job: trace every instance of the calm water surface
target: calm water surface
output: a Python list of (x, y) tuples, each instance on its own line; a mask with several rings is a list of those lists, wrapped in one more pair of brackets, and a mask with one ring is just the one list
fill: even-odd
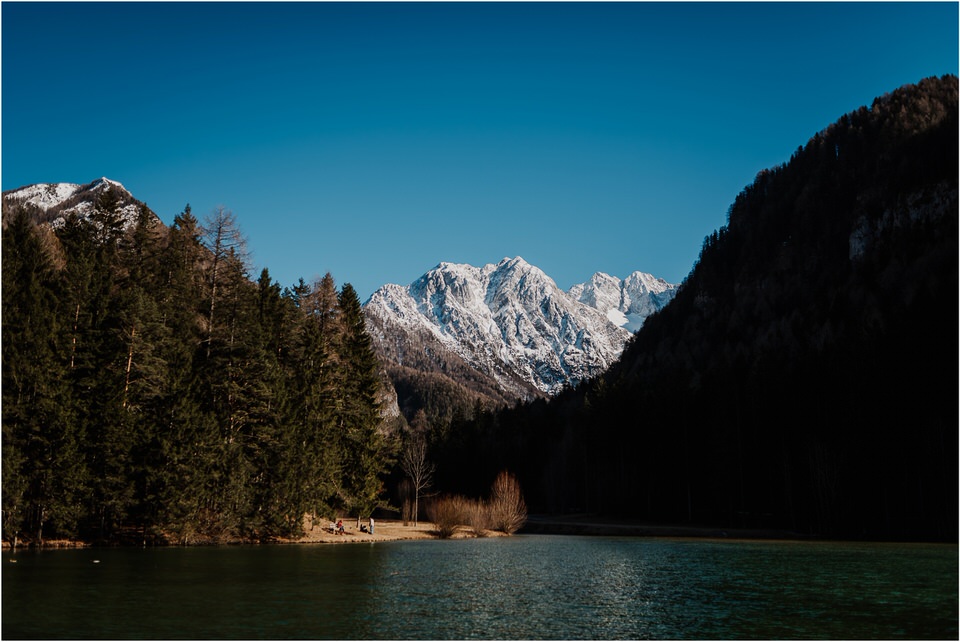
[(958, 639), (958, 551), (956, 546), (773, 542), (744, 542), (530, 535), (476, 540), (398, 542), (373, 544), (198, 548), (105, 549), (4, 553), (2, 573), (2, 638), (60, 639), (603, 639), (696, 638)]

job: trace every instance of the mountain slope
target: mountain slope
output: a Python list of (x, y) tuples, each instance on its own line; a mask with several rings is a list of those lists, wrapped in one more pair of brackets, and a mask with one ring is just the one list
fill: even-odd
[(647, 321), (615, 365), (603, 376), (549, 402), (502, 413), (496, 428), (449, 459), (438, 478), (476, 458), (518, 471), (530, 504), (540, 511), (582, 510), (623, 515), (650, 521), (791, 530), (819, 536), (957, 540), (958, 117), (958, 78), (948, 75), (900, 88), (849, 114), (815, 136), (785, 164), (760, 173), (730, 207), (729, 224), (707, 238), (696, 266), (668, 306)]
[(518, 257), (481, 267), (443, 262), (409, 286), (387, 285), (376, 291), (365, 305), (368, 322), (383, 359), (415, 370), (445, 372), (474, 389), (499, 400), (530, 399), (559, 392), (605, 370), (619, 355), (631, 332), (619, 326), (634, 327), (671, 297), (674, 287), (661, 280), (638, 272), (624, 281), (598, 273), (589, 283), (574, 286), (569, 293), (563, 291), (542, 271)]

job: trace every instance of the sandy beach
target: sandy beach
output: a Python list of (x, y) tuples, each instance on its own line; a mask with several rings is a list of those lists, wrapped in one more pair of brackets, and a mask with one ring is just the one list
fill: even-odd
[[(338, 534), (331, 531), (331, 522), (304, 523), (304, 535), (299, 538), (277, 540), (282, 543), (316, 543), (321, 544), (360, 543), (425, 539), (438, 539), (435, 525), (431, 522), (419, 521), (416, 526), (411, 522), (405, 526), (401, 520), (376, 520), (373, 534), (358, 529), (356, 518), (350, 519), (343, 518), (344, 534)], [(453, 538), (471, 538), (477, 535), (468, 527), (462, 526), (454, 533)], [(483, 535), (489, 537), (503, 536), (502, 532), (486, 530)], [(360, 522), (365, 528), (370, 525), (364, 520)]]
[[(304, 536), (297, 538), (279, 538), (271, 540), (272, 543), (287, 544), (331, 544), (364, 543), (427, 539), (439, 539), (435, 525), (430, 522), (421, 521), (416, 525), (411, 522), (405, 526), (401, 520), (376, 520), (373, 534), (361, 531), (358, 527), (356, 518), (343, 520), (344, 534), (332, 533), (330, 521), (312, 523), (306, 518), (304, 522)], [(43, 548), (84, 548), (93, 545), (88, 542), (63, 539), (44, 540)], [(477, 536), (469, 526), (460, 526), (452, 537), (453, 539), (472, 538)], [(483, 537), (493, 537), (504, 536), (502, 532), (486, 530)], [(10, 548), (10, 543), (5, 540), (1, 543), (4, 549)], [(251, 542), (218, 542), (227, 545)], [(365, 528), (369, 526), (368, 521), (364, 519), (361, 523)], [(29, 544), (21, 545), (28, 549)]]

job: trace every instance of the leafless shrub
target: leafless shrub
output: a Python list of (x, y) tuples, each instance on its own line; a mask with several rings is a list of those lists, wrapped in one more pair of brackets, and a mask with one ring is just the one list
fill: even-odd
[(520, 486), (515, 476), (503, 470), (497, 477), (493, 484), (489, 503), (490, 523), (492, 528), (503, 532), (509, 535), (514, 533), (525, 524), (527, 516), (527, 509)]
[(465, 520), (471, 531), (477, 537), (484, 537), (488, 534), (486, 532), (489, 527), (490, 517), (489, 505), (481, 500), (465, 500)]
[(427, 510), (428, 516), (435, 526), (439, 538), (450, 538), (456, 531), (458, 526), (464, 522), (465, 507), (469, 501), (460, 496), (443, 496), (432, 499)]

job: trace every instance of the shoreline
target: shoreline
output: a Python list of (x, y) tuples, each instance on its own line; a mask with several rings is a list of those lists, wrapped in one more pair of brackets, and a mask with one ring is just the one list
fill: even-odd
[[(371, 543), (396, 541), (441, 539), (433, 522), (419, 521), (415, 526), (412, 522), (405, 526), (401, 520), (379, 519), (375, 522), (374, 533), (360, 531), (356, 526), (356, 518), (344, 520), (344, 534), (332, 533), (329, 526), (321, 527), (319, 523), (330, 524), (329, 520), (312, 524), (304, 523), (304, 534), (300, 537), (283, 538), (279, 537), (261, 541), (240, 539), (217, 541), (198, 541), (185, 544), (175, 543), (153, 543), (145, 545), (131, 542), (117, 542), (97, 543), (78, 540), (58, 539), (46, 540), (41, 546), (31, 543), (19, 543), (15, 550), (7, 540), (2, 541), (3, 552), (17, 550), (41, 550), (139, 546), (162, 547), (221, 546), (253, 545), (332, 544)], [(466, 539), (478, 537), (470, 527), (461, 525), (449, 539)], [(482, 537), (500, 537), (506, 535), (500, 531), (485, 530)]]
[(754, 540), (815, 540), (819, 538), (791, 531), (772, 529), (763, 529), (727, 528), (697, 525), (654, 524), (623, 520), (606, 520), (595, 516), (583, 514), (563, 516), (530, 515), (520, 533), (537, 534), (599, 536), (648, 537), (707, 539)]
[[(786, 530), (753, 528), (726, 528), (702, 525), (656, 524), (625, 520), (607, 519), (589, 514), (574, 514), (562, 516), (529, 515), (526, 522), (516, 535), (604, 536), (646, 538), (669, 538), (759, 541), (823, 541), (821, 537)], [(187, 543), (153, 543), (146, 545), (151, 547), (322, 544), (344, 544), (423, 540), (440, 540), (435, 524), (425, 521), (404, 525), (402, 520), (381, 519), (376, 521), (374, 533), (360, 531), (356, 526), (357, 520), (344, 520), (345, 534), (334, 534), (329, 527), (330, 521), (304, 524), (304, 533), (301, 537), (268, 539), (263, 541), (249, 540), (199, 541)], [(145, 546), (129, 542), (97, 543), (75, 540), (56, 539), (45, 541), (42, 546), (20, 543), (16, 549), (39, 550), (129, 546)], [(469, 526), (461, 525), (449, 539), (470, 539), (479, 537)], [(510, 537), (500, 531), (484, 530), (482, 537)], [(1, 544), (4, 552), (15, 550), (5, 539)], [(942, 543), (921, 541), (903, 543)], [(891, 541), (887, 540), (854, 540), (859, 541)]]

